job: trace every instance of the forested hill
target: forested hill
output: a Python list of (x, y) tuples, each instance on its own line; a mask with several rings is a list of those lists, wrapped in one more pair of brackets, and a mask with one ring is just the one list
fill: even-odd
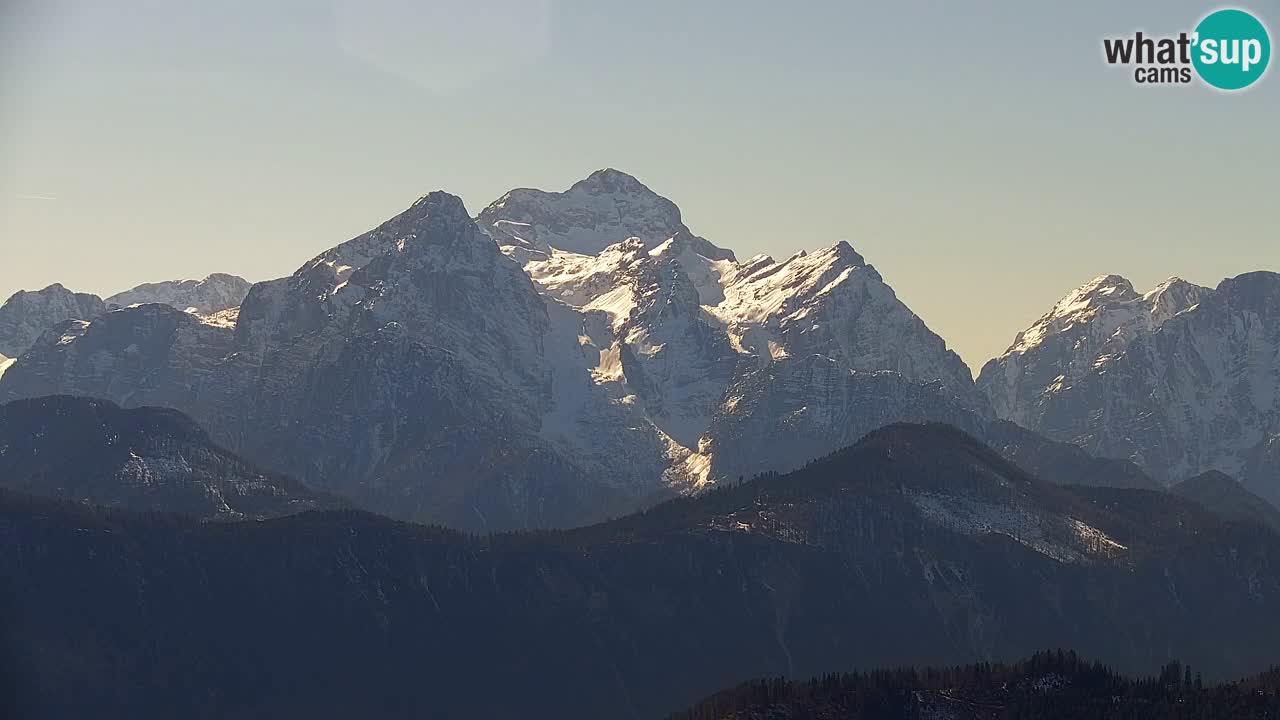
[(310, 512), (266, 521), (223, 523), (94, 508), (0, 493), (0, 626), (23, 719), (172, 717), (301, 718), (659, 718), (747, 677), (804, 677), (836, 669), (1017, 659), (1045, 647), (1070, 647), (1129, 672), (1151, 672), (1178, 656), (1214, 680), (1245, 675), (1271, 665), (1280, 640), (1280, 535), (1255, 525), (1227, 523), (1186, 499), (1151, 491), (1066, 487), (1040, 482), (964, 433), (942, 426), (898, 425), (788, 475), (773, 475), (581, 530), (472, 536), (351, 511)]
[(962, 720), (1016, 719), (1021, 720), (1200, 720), (1206, 718), (1274, 718), (1280, 716), (1280, 670), (1273, 669), (1237, 682), (1208, 685), (1193, 667), (1172, 660), (1155, 675), (1133, 678), (1113, 672), (1100, 663), (1081, 660), (1073, 651), (1040, 652), (1026, 660), (1010, 665), (984, 663), (944, 668), (906, 668), (846, 674), (829, 674), (796, 683), (781, 678), (750, 681), (717, 693), (685, 711), (671, 715), (668, 720), (844, 720), (939, 718)]

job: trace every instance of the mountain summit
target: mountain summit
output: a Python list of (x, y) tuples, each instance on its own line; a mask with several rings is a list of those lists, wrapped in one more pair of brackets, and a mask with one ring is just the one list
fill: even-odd
[(1099, 276), (1070, 292), (1033, 325), (1019, 334), (1005, 354), (988, 362), (979, 374), (978, 386), (987, 395), (998, 415), (1033, 428), (1034, 422), (1030, 416), (1038, 398), (1093, 370), (1095, 365), (1119, 354), (1132, 340), (1150, 335), (1171, 317), (1198, 304), (1212, 290), (1175, 278), (1170, 278), (1145, 294), (1138, 294), (1130, 281), (1117, 274)]
[(1031, 328), (1020, 334), (1008, 353), (986, 364), (977, 382), (998, 414), (1050, 437), (1075, 443), (1098, 456), (1129, 459), (1168, 485), (1214, 469), (1236, 478), (1248, 489), (1274, 503), (1280, 503), (1280, 273), (1255, 272), (1228, 279), (1211, 290), (1174, 278), (1139, 296), (1128, 283), (1101, 277), (1069, 295)]
[(688, 236), (700, 254), (713, 259), (733, 259), (733, 254), (691, 234), (682, 221), (680, 209), (673, 202), (655, 193), (634, 177), (618, 170), (607, 168), (595, 172), (561, 193), (524, 188), (511, 190), (481, 212), (476, 221), (503, 247), (527, 249), (544, 255), (556, 250), (593, 256), (611, 245), (633, 237), (639, 238), (648, 249), (678, 235)]

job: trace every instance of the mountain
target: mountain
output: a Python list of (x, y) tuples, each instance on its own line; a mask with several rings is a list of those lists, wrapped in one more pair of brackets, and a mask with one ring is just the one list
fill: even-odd
[(240, 277), (222, 273), (214, 273), (201, 280), (177, 280), (144, 284), (106, 298), (105, 302), (109, 305), (125, 307), (135, 304), (158, 303), (169, 305), (179, 309), (204, 315), (208, 315), (235, 308), (241, 305), (250, 288), (250, 283)]
[(680, 210), (673, 202), (656, 194), (632, 176), (610, 167), (595, 172), (562, 193), (525, 188), (511, 190), (480, 213), (476, 221), (504, 248), (520, 248), (542, 257), (560, 251), (583, 255), (596, 255), (609, 246), (636, 236), (648, 250), (674, 237), (686, 238), (695, 252), (713, 260), (733, 260), (734, 254), (693, 235), (682, 221)]
[(675, 205), (627, 174), (606, 168), (560, 193), (515, 189), (482, 211), (477, 218), (504, 250), (521, 263), (544, 295), (575, 307), (602, 310), (615, 318), (630, 314), (637, 296), (626, 291), (617, 264), (629, 251), (648, 250), (650, 264), (678, 264), (682, 276), (674, 285), (687, 291), (692, 284), (706, 324), (725, 335), (746, 365), (762, 366), (780, 358), (824, 355), (857, 372), (890, 370), (912, 380), (942, 380), (949, 390), (971, 404), (982, 404), (967, 367), (895, 294), (872, 265), (843, 241), (813, 253), (800, 252), (780, 263), (763, 254), (743, 262), (688, 231)]
[(1130, 459), (1162, 483), (1171, 484), (1212, 469), (1240, 478), (1246, 488), (1274, 503), (1280, 503), (1280, 273), (1255, 272), (1228, 279), (1209, 291), (1174, 279), (1139, 297), (1128, 282), (1113, 276), (1101, 277), (1069, 295), (1036, 325), (1021, 334), (1009, 352), (985, 365), (978, 382), (1000, 415), (1054, 439), (1073, 442), (1096, 456)]
[(1170, 489), (1173, 493), (1194, 501), (1224, 519), (1258, 524), (1280, 532), (1280, 510), (1244, 488), (1235, 479), (1216, 471), (1209, 471), (1176, 484)]
[(214, 445), (206, 433), (188, 418), (173, 410), (148, 407), (126, 410), (107, 401), (60, 396), (17, 401), (0, 406), (0, 487), (42, 496), (137, 510), (180, 512), (208, 519), (266, 518), (310, 510), (341, 507), (340, 503), (308, 490), (288, 478), (260, 472), (241, 459)]
[(1147, 337), (1173, 316), (1198, 304), (1211, 290), (1173, 277), (1144, 294), (1137, 293), (1130, 281), (1117, 275), (1101, 275), (1069, 293), (1032, 326), (1019, 334), (1005, 354), (988, 362), (979, 374), (978, 385), (989, 398), (997, 414), (1025, 426), (1032, 426), (1036, 407), (1041, 401), (1121, 352), (1134, 339)]
[(1143, 472), (1064, 450), (1061, 444), (1000, 428), (962, 360), (906, 306), (870, 263), (845, 242), (782, 260), (759, 256), (743, 261), (692, 233), (675, 204), (619, 170), (601, 170), (562, 193), (515, 189), (471, 219), (459, 198), (432, 192), (392, 219), (307, 261), (292, 276), (254, 285), (237, 310), (210, 315), (183, 313), (162, 305), (142, 305), (58, 327), (0, 379), (0, 400), (62, 393), (107, 398), (124, 406), (153, 405), (178, 408), (208, 429), (215, 441), (261, 466), (398, 518), (479, 530), (580, 525), (763, 471), (789, 471), (895, 421), (941, 421), (967, 429), (1059, 483), (1142, 486)]
[(777, 678), (753, 680), (714, 694), (688, 710), (671, 715), (669, 720), (796, 720), (814, 718), (943, 718), (955, 720), (993, 720), (1012, 717), (1027, 720), (1196, 720), (1200, 718), (1270, 717), (1280, 711), (1280, 672), (1273, 670), (1235, 682), (1205, 685), (1203, 678), (1176, 660), (1164, 665), (1158, 675), (1134, 678), (1115, 673), (1101, 663), (1085, 661), (1072, 651), (1041, 652), (1012, 665), (979, 663), (956, 667), (909, 667), (849, 673), (828, 673), (803, 682)]
[(942, 426), (893, 425), (789, 475), (772, 475), (666, 503), (636, 515), (577, 530), (474, 536), (348, 511), (304, 514), (258, 523), (205, 524), (0, 495), (0, 573), (6, 638), (20, 717), (135, 717), (162, 714), (249, 717), (442, 717), (660, 717), (746, 677), (811, 675), (834, 669), (1023, 658), (1039, 648), (1070, 645), (1123, 671), (1152, 672), (1171, 656), (1181, 657), (1212, 679), (1252, 673), (1271, 663), (1280, 640), (1280, 535), (1253, 526), (1225, 523), (1193, 503), (1164, 492), (1065, 487), (1041, 483), (964, 433)]
[[(665, 480), (671, 488), (699, 488), (741, 474), (768, 469), (787, 470), (857, 439), (866, 431), (895, 420), (926, 419), (953, 421), (964, 408), (986, 415), (986, 399), (976, 391), (967, 367), (895, 294), (871, 265), (845, 242), (778, 262), (764, 255), (743, 261), (692, 233), (673, 204), (624, 172), (602, 169), (562, 193), (515, 189), (482, 211), (477, 218), (507, 255), (521, 264), (570, 337), (577, 335), (586, 354), (590, 382), (557, 385), (583, 390), (555, 403), (561, 410), (549, 426), (572, 428), (561, 436), (588, 435), (571, 450), (579, 456), (603, 458), (590, 471), (615, 472), (608, 460), (621, 454), (612, 443), (602, 446), (591, 430), (602, 425), (598, 408), (628, 400), (632, 413), (619, 416), (617, 428), (655, 427), (658, 443), (667, 445)], [(780, 454), (760, 450), (757, 439), (796, 435), (801, 424), (805, 438), (799, 446), (776, 441)], [(830, 382), (804, 385), (823, 366)], [(856, 395), (862, 389), (881, 393), (874, 399)], [(933, 405), (912, 402), (931, 392)], [(892, 375), (877, 381), (861, 379), (879, 373)], [(882, 387), (897, 384), (901, 389), (886, 393)], [(833, 384), (846, 394), (834, 399)], [(619, 429), (598, 434), (619, 437)]]
[(249, 283), (238, 276), (216, 273), (200, 281), (188, 280), (144, 284), (112, 296), (104, 300), (93, 294), (73, 292), (56, 283), (38, 291), (18, 291), (0, 307), (0, 354), (16, 359), (35, 343), (45, 331), (67, 320), (90, 321), (110, 310), (135, 304), (162, 303), (197, 314), (213, 316), (221, 322), (234, 323), (235, 311), (249, 290)]
[(19, 291), (9, 298), (0, 308), (0, 354), (13, 358), (20, 356), (48, 329), (61, 322), (70, 319), (84, 319), (96, 317), (108, 309), (105, 303), (97, 296), (83, 293), (75, 293), (56, 283), (38, 291)]
[(537, 422), (550, 378), (541, 346), (548, 327), (547, 309), (526, 275), (475, 226), (458, 198), (435, 192), (384, 224), (305, 263), (293, 276), (253, 286), (232, 323), (153, 304), (118, 310), (67, 332), (75, 341), (41, 346), (18, 363), (2, 380), (20, 396), (65, 393), (109, 398), (127, 406), (156, 405), (181, 409), (210, 430), (216, 442), (264, 467), (297, 478), (315, 488), (351, 496), (370, 508), (409, 517), (430, 517), (469, 527), (575, 524), (592, 512), (616, 512), (610, 486), (582, 479), (576, 468), (538, 444)]

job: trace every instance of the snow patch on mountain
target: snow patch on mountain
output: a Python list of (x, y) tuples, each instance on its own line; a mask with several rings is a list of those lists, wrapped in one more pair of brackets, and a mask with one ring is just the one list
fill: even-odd
[(554, 298), (546, 298), (550, 331), (545, 342), (548, 366), (552, 368), (550, 409), (541, 417), (540, 436), (565, 455), (573, 458), (595, 477), (611, 477), (636, 491), (665, 474), (672, 443), (649, 419), (644, 400), (630, 387), (621, 360), (621, 344), (609, 324), (606, 314), (600, 311), (582, 312)]
[(996, 534), (1005, 536), (1039, 553), (1063, 563), (1078, 564), (1090, 562), (1094, 558), (1112, 558), (1127, 551), (1127, 547), (1111, 538), (1103, 531), (1081, 520), (1049, 513), (1023, 498), (1013, 498), (1007, 501), (998, 501), (954, 493), (942, 493), (905, 489), (906, 496), (921, 514), (943, 527), (968, 535)]

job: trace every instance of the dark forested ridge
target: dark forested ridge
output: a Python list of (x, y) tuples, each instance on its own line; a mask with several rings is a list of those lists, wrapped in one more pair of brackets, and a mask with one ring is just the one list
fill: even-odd
[(49, 396), (0, 404), (0, 486), (35, 495), (145, 511), (179, 512), (207, 519), (259, 519), (318, 509), (342, 507), (347, 503), (307, 488), (288, 477), (262, 470), (215, 444), (195, 422), (176, 410), (152, 407), (125, 409), (107, 400), (66, 396)]
[(1207, 683), (1193, 667), (1173, 660), (1156, 674), (1135, 679), (1112, 671), (1100, 663), (1084, 661), (1072, 651), (1041, 652), (1011, 665), (983, 663), (943, 668), (905, 668), (857, 673), (828, 674), (798, 683), (781, 678), (755, 680), (715, 694), (683, 712), (672, 714), (668, 720), (847, 720), (941, 718), (960, 720), (1178, 720), (1268, 718), (1280, 717), (1280, 671), (1273, 669), (1240, 681), (1217, 684)]
[(1069, 647), (1128, 672), (1154, 672), (1171, 657), (1183, 658), (1210, 680), (1244, 676), (1275, 663), (1280, 631), (1280, 536), (1259, 526), (1226, 522), (1185, 499), (1157, 491), (1062, 487), (1036, 480), (969, 436), (945, 426), (895, 425), (791, 474), (771, 475), (584, 529), (475, 537), (352, 511), (310, 512), (262, 522), (214, 524), (0, 494), (0, 596), (5, 668), (21, 717), (454, 718), (659, 718), (746, 677), (813, 675), (835, 669), (1013, 660), (1045, 647)]
[(1280, 532), (1280, 510), (1261, 497), (1251, 492), (1234, 479), (1220, 472), (1209, 471), (1174, 485), (1170, 490), (1175, 494), (1193, 500), (1221, 517), (1232, 521), (1255, 523)]

